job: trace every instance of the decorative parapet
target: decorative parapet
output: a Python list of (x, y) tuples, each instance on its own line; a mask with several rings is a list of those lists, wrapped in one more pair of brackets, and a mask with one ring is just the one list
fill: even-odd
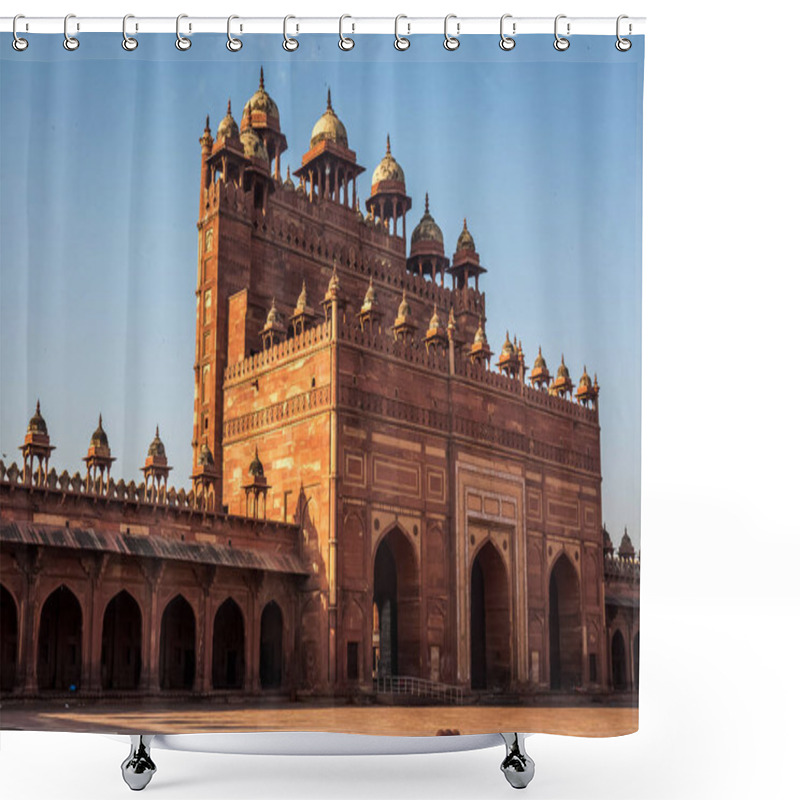
[(621, 579), (638, 582), (640, 578), (640, 570), (641, 564), (639, 558), (621, 558), (616, 555), (606, 555), (604, 559), (604, 571), (606, 579), (612, 578)]
[(7, 467), (0, 459), (0, 490), (11, 491), (35, 492), (44, 495), (60, 495), (63, 501), (71, 500), (93, 502), (101, 499), (105, 502), (168, 511), (172, 513), (189, 517), (199, 515), (211, 520), (228, 520), (254, 528), (260, 528), (266, 525), (284, 528), (294, 528), (294, 526), (269, 520), (251, 520), (221, 512), (206, 510), (202, 504), (202, 498), (196, 496), (194, 491), (176, 490), (173, 486), (164, 492), (163, 485), (158, 493), (147, 492), (144, 482), (140, 483), (110, 480), (107, 485), (99, 478), (93, 481), (76, 471), (71, 477), (65, 469), (59, 476), (54, 468), (46, 474), (26, 474), (14, 463)]
[(292, 419), (313, 411), (328, 407), (330, 403), (330, 385), (325, 385), (254, 411), (225, 421), (223, 431), (223, 442), (226, 444), (278, 424), (284, 424)]
[(331, 321), (323, 321), (316, 325), (308, 328), (296, 336), (276, 344), (226, 368), (224, 376), (225, 383), (232, 383), (248, 378), (254, 374), (279, 364), (330, 340), (331, 330)]

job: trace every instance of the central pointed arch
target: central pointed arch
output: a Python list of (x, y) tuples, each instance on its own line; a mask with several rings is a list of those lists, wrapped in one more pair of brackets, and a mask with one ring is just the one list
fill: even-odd
[(244, 684), (244, 654), (245, 650), (244, 631), (244, 620), (240, 607), (230, 596), (222, 604), (215, 615), (213, 635), (213, 649), (212, 680), (213, 688), (231, 690), (242, 689)]
[(122, 590), (110, 600), (106, 608), (103, 620), (101, 652), (101, 668), (102, 686), (104, 690), (133, 690), (138, 687), (141, 669), (142, 616), (136, 600), (126, 591)]
[(493, 543), (487, 541), (473, 559), (470, 588), (470, 623), (471, 685), (475, 690), (496, 689), (507, 689), (510, 683), (511, 663), (511, 631), (509, 583), (504, 562)]
[(419, 574), (413, 545), (399, 528), (395, 527), (384, 536), (375, 553), (373, 573), (373, 603), (377, 609), (378, 639), (377, 658), (379, 679), (395, 675), (420, 676), (420, 619)]
[(39, 688), (45, 690), (71, 691), (80, 687), (82, 660), (82, 611), (78, 599), (64, 584), (51, 593), (43, 605), (40, 618), (37, 673)]
[(178, 594), (166, 607), (162, 616), (160, 647), (160, 687), (166, 690), (192, 690), (195, 677), (195, 616), (192, 607), (182, 594)]
[(551, 572), (549, 587), (549, 610), (550, 688), (556, 690), (570, 690), (582, 684), (582, 636), (579, 582), (577, 572), (566, 554), (562, 553), (557, 560)]

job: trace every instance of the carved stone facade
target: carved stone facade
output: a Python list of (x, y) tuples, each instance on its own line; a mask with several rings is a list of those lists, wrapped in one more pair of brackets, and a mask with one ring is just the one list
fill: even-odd
[(564, 360), (552, 382), (540, 352), (528, 382), (522, 344), (506, 338), (495, 372), (486, 335), (485, 295), (477, 289), (482, 267), (466, 223), (450, 260), (428, 201), (407, 252), (405, 217), (411, 207), (402, 171), (389, 150), (374, 174), (367, 218), (359, 209), (354, 180), (361, 170), (329, 98), (294, 181), (281, 179), (280, 155), (287, 148), (276, 105), (261, 82), (238, 127), (229, 112), (213, 139), (208, 124), (202, 138), (192, 492), (168, 490), (166, 458), (154, 439), (149, 458), (161, 472), (146, 488), (109, 480), (110, 461), (99, 479), (48, 473), (49, 443), (35, 430), (25, 475), (2, 468), (3, 691), (164, 691), (286, 691), (315, 694), (370, 693), (396, 678), (493, 694), (565, 691), (606, 692), (612, 684), (602, 520), (598, 384), (584, 372), (575, 400)]

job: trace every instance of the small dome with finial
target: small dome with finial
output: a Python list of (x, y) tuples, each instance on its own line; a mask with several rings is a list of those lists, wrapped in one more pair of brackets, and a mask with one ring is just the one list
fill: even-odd
[(261, 112), (279, 122), (280, 118), (278, 107), (274, 101), (266, 91), (264, 87), (264, 76), (263, 67), (261, 67), (260, 74), (259, 87), (249, 100), (247, 104), (252, 112)]
[(148, 449), (148, 456), (154, 458), (164, 458), (166, 457), (164, 444), (160, 438), (159, 432), (159, 428), (157, 425), (154, 439), (152, 441)]
[(378, 304), (372, 278), (371, 278), (363, 300), (361, 311), (363, 313), (377, 309)]
[(591, 388), (591, 379), (587, 372), (585, 364), (584, 366), (583, 373), (579, 381), (579, 388), (584, 388), (588, 389)]
[(476, 249), (474, 240), (467, 227), (467, 221), (464, 217), (463, 229), (460, 234), (457, 241), (456, 251), (468, 251), (475, 252)]
[(627, 531), (627, 527), (625, 527), (623, 536), (618, 551), (620, 558), (629, 559), (633, 559), (635, 556), (635, 550)]
[(103, 428), (102, 417), (100, 413), (99, 418), (98, 425), (90, 440), (90, 447), (101, 447), (108, 448), (109, 445), (107, 435)]
[(284, 188), (290, 190), (295, 190), (295, 185), (292, 180), (289, 166), (287, 166), (286, 177), (283, 183)]
[(404, 288), (402, 296), (401, 301), (398, 308), (397, 319), (398, 321), (402, 320), (406, 320), (410, 317), (411, 313), (410, 306), (407, 300), (406, 291)]
[(348, 147), (347, 133), (344, 125), (332, 109), (330, 88), (328, 89), (327, 102), (327, 108), (315, 125), (313, 129), (310, 144), (312, 148), (321, 141), (329, 141), (334, 142), (344, 147)]
[(474, 344), (478, 344), (483, 345), (488, 344), (487, 338), (482, 323), (480, 323), (477, 329), (473, 340)]
[(275, 298), (273, 296), (271, 307), (268, 313), (266, 321), (266, 325), (274, 325), (279, 321), (279, 317), (278, 312), (276, 306)]
[(372, 178), (372, 186), (374, 187), (378, 184), (385, 181), (395, 182), (405, 184), (404, 172), (392, 154), (389, 135), (387, 133), (387, 143), (386, 152), (383, 158), (374, 171)]
[(429, 322), (428, 329), (432, 331), (444, 330), (438, 313), (438, 308), (437, 304), (434, 304), (433, 312)]
[(27, 433), (32, 434), (38, 434), (47, 436), (48, 432), (46, 423), (40, 412), (40, 404), (38, 398), (34, 415), (30, 419), (27, 428)]
[(249, 469), (249, 475), (255, 477), (264, 477), (264, 470), (263, 465), (259, 458), (258, 454), (258, 450), (256, 446), (254, 457), (250, 464)]
[(515, 354), (515, 348), (512, 344), (510, 340), (508, 331), (506, 331), (506, 337), (501, 350), (501, 355), (510, 356)]
[(213, 455), (207, 443), (208, 442), (203, 442), (200, 449), (198, 459), (198, 466), (213, 467), (214, 463)]
[(609, 533), (604, 523), (603, 528), (603, 551), (605, 556), (613, 556), (614, 550), (613, 542)]
[(332, 297), (337, 294), (340, 288), (340, 284), (337, 269), (337, 261), (334, 260), (332, 273), (327, 288), (327, 296)]
[(249, 104), (246, 108), (240, 135), (240, 141), (243, 147), (245, 155), (251, 158), (255, 157), (266, 161), (269, 160), (268, 155), (261, 138), (253, 129), (251, 112)]
[(562, 355), (561, 362), (558, 368), (557, 373), (557, 378), (561, 378), (570, 379), (569, 371), (565, 363), (563, 353)]
[(422, 217), (412, 233), (411, 240), (412, 246), (417, 243), (427, 241), (432, 241), (437, 243), (443, 245), (443, 235), (441, 230), (430, 213), (429, 206), (429, 197), (426, 192), (425, 207), (425, 211)]
[(229, 98), (228, 102), (227, 111), (225, 116), (219, 124), (217, 134), (217, 142), (227, 138), (235, 139), (239, 137), (239, 129), (237, 124), (231, 113), (231, 102)]
[(538, 349), (538, 354), (534, 362), (534, 368), (541, 370), (546, 370), (547, 368), (546, 362), (542, 354), (541, 345)]
[(306, 309), (307, 305), (307, 292), (305, 280), (303, 280), (300, 294), (298, 298), (294, 313), (297, 314), (303, 313)]

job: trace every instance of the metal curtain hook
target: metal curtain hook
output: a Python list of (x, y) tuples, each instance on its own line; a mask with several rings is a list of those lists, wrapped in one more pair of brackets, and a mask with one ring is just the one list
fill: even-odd
[(128, 14), (123, 17), (122, 26), (122, 39), (121, 46), (127, 51), (134, 51), (138, 46), (138, 40), (135, 38), (127, 35), (127, 20), (136, 18), (132, 14)]
[[(399, 33), (399, 21), (402, 19), (407, 19), (407, 15), (398, 15), (395, 19), (395, 39), (394, 46), (399, 51), (407, 50), (410, 46), (410, 39), (405, 37), (401, 37)], [(408, 31), (410, 34), (410, 25), (408, 25)]]
[(460, 46), (460, 42), (457, 36), (460, 29), (460, 23), (457, 23), (456, 28), (456, 36), (451, 36), (448, 31), (448, 26), (449, 20), (457, 18), (457, 15), (453, 14), (447, 14), (444, 20), (444, 39), (443, 46), (449, 51), (455, 51)]
[[(567, 38), (560, 36), (558, 28), (559, 28), (559, 20), (568, 18), (565, 14), (560, 14), (555, 17), (554, 26), (554, 34), (555, 38), (554, 45), (555, 49), (562, 52), (568, 49), (571, 44)], [(570, 24), (568, 21), (567, 26), (567, 35), (570, 35)]]
[[(68, 30), (68, 24), (70, 19), (76, 18), (76, 14), (67, 14), (64, 19), (64, 40), (63, 45), (66, 50), (73, 51), (79, 47), (79, 40), (75, 37), (70, 36)], [(78, 31), (80, 26), (75, 26)]]
[[(621, 52), (625, 52), (631, 49), (632, 43), (630, 39), (622, 37), (620, 33), (621, 27), (621, 20), (630, 18), (626, 15), (621, 15), (617, 17), (616, 26), (616, 36), (617, 40), (615, 44), (616, 49)], [(629, 22), (628, 29), (629, 36), (632, 31), (632, 27)]]
[(343, 31), (343, 24), (346, 19), (353, 19), (350, 15), (345, 14), (340, 17), (339, 24), (339, 47), (344, 51), (348, 51), (354, 48), (355, 43), (353, 39), (348, 37), (345, 37)]
[(286, 51), (291, 52), (295, 51), (299, 46), (299, 40), (288, 35), (288, 26), (289, 20), (297, 19), (293, 15), (288, 15), (284, 17), (283, 32), (284, 42), (281, 44)]
[(232, 52), (237, 52), (242, 48), (243, 44), (242, 40), (232, 36), (231, 31), (231, 22), (235, 19), (239, 19), (239, 17), (235, 15), (228, 16), (227, 27), (227, 36), (228, 40), (226, 44), (227, 49)]
[(20, 19), (25, 19), (24, 15), (19, 14), (13, 17), (12, 30), (13, 37), (12, 46), (16, 51), (21, 52), (27, 48), (29, 43), (27, 39), (18, 36), (17, 31), (17, 21)]
[[(516, 41), (512, 36), (507, 36), (504, 31), (504, 24), (506, 19), (512, 18), (512, 14), (503, 14), (500, 19), (500, 40), (499, 45), (502, 50), (509, 51), (515, 47)], [(516, 29), (515, 23), (512, 23), (512, 34), (514, 34)]]
[(179, 14), (176, 19), (176, 38), (175, 47), (181, 51), (187, 51), (191, 46), (191, 41), (189, 38), (182, 36), (180, 29), (181, 20), (188, 18), (188, 14)]

